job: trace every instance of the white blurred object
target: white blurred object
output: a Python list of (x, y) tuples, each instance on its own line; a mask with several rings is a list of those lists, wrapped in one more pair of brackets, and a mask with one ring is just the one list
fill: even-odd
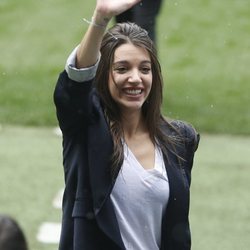
[(61, 228), (61, 224), (59, 223), (44, 222), (40, 227), (37, 236), (37, 240), (43, 243), (51, 244), (55, 244), (59, 243)]
[(56, 209), (61, 209), (62, 207), (62, 202), (63, 194), (64, 190), (62, 188), (57, 194), (53, 201), (53, 207), (58, 208)]
[(53, 132), (58, 136), (62, 136), (62, 132), (60, 128), (58, 127), (57, 127), (53, 129)]

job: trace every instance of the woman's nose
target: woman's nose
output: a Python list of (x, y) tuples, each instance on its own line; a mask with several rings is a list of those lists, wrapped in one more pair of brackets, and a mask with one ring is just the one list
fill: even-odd
[(129, 77), (128, 81), (132, 83), (140, 83), (142, 82), (141, 75), (139, 70), (135, 69), (136, 70), (131, 71), (131, 73)]

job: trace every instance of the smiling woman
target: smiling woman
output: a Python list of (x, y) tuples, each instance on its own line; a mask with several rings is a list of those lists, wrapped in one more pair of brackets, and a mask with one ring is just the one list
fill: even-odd
[(162, 116), (161, 109), (163, 85), (161, 71), (154, 45), (145, 30), (132, 23), (123, 23), (117, 24), (105, 33), (105, 29), (110, 19), (138, 2), (125, 0), (116, 1), (110, 0), (98, 0), (93, 17), (81, 43), (69, 56), (65, 70), (59, 77), (54, 95), (59, 124), (63, 133), (64, 163), (66, 186), (64, 193), (62, 229), (60, 244), (60, 250), (72, 249), (76, 250), (85, 249), (132, 249), (145, 250), (176, 249), (189, 250), (191, 244), (188, 216), (189, 206), (189, 190), (194, 153), (198, 146), (199, 137), (192, 126), (180, 121), (171, 121)]

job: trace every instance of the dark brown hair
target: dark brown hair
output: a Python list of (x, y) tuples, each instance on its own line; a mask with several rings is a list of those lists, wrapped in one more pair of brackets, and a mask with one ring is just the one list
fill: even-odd
[(151, 139), (154, 144), (158, 144), (166, 154), (165, 146), (169, 143), (169, 138), (163, 133), (162, 126), (164, 124), (168, 124), (163, 118), (161, 114), (161, 110), (163, 87), (163, 83), (160, 64), (157, 58), (157, 55), (155, 47), (146, 30), (133, 23), (118, 23), (110, 29), (108, 31), (103, 38), (101, 46), (101, 56), (95, 79), (95, 86), (100, 97), (104, 110), (105, 114), (110, 126), (114, 144), (114, 149), (112, 159), (112, 166), (113, 174), (118, 174), (119, 167), (123, 160), (123, 148), (122, 143), (123, 133), (121, 123), (121, 116), (119, 108), (111, 96), (108, 86), (110, 72), (114, 58), (114, 54), (116, 49), (123, 44), (130, 43), (136, 46), (144, 48), (149, 54), (151, 60), (152, 76), (152, 87), (146, 102), (142, 105), (142, 113)]
[(26, 240), (23, 232), (16, 221), (12, 218), (10, 216), (4, 215), (0, 215), (0, 249), (3, 250), (28, 250), (28, 248)]

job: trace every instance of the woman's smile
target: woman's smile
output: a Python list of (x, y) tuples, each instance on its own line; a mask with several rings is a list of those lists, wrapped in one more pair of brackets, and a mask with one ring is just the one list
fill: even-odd
[(133, 97), (140, 97), (143, 92), (143, 88), (123, 88), (123, 92), (127, 95)]

